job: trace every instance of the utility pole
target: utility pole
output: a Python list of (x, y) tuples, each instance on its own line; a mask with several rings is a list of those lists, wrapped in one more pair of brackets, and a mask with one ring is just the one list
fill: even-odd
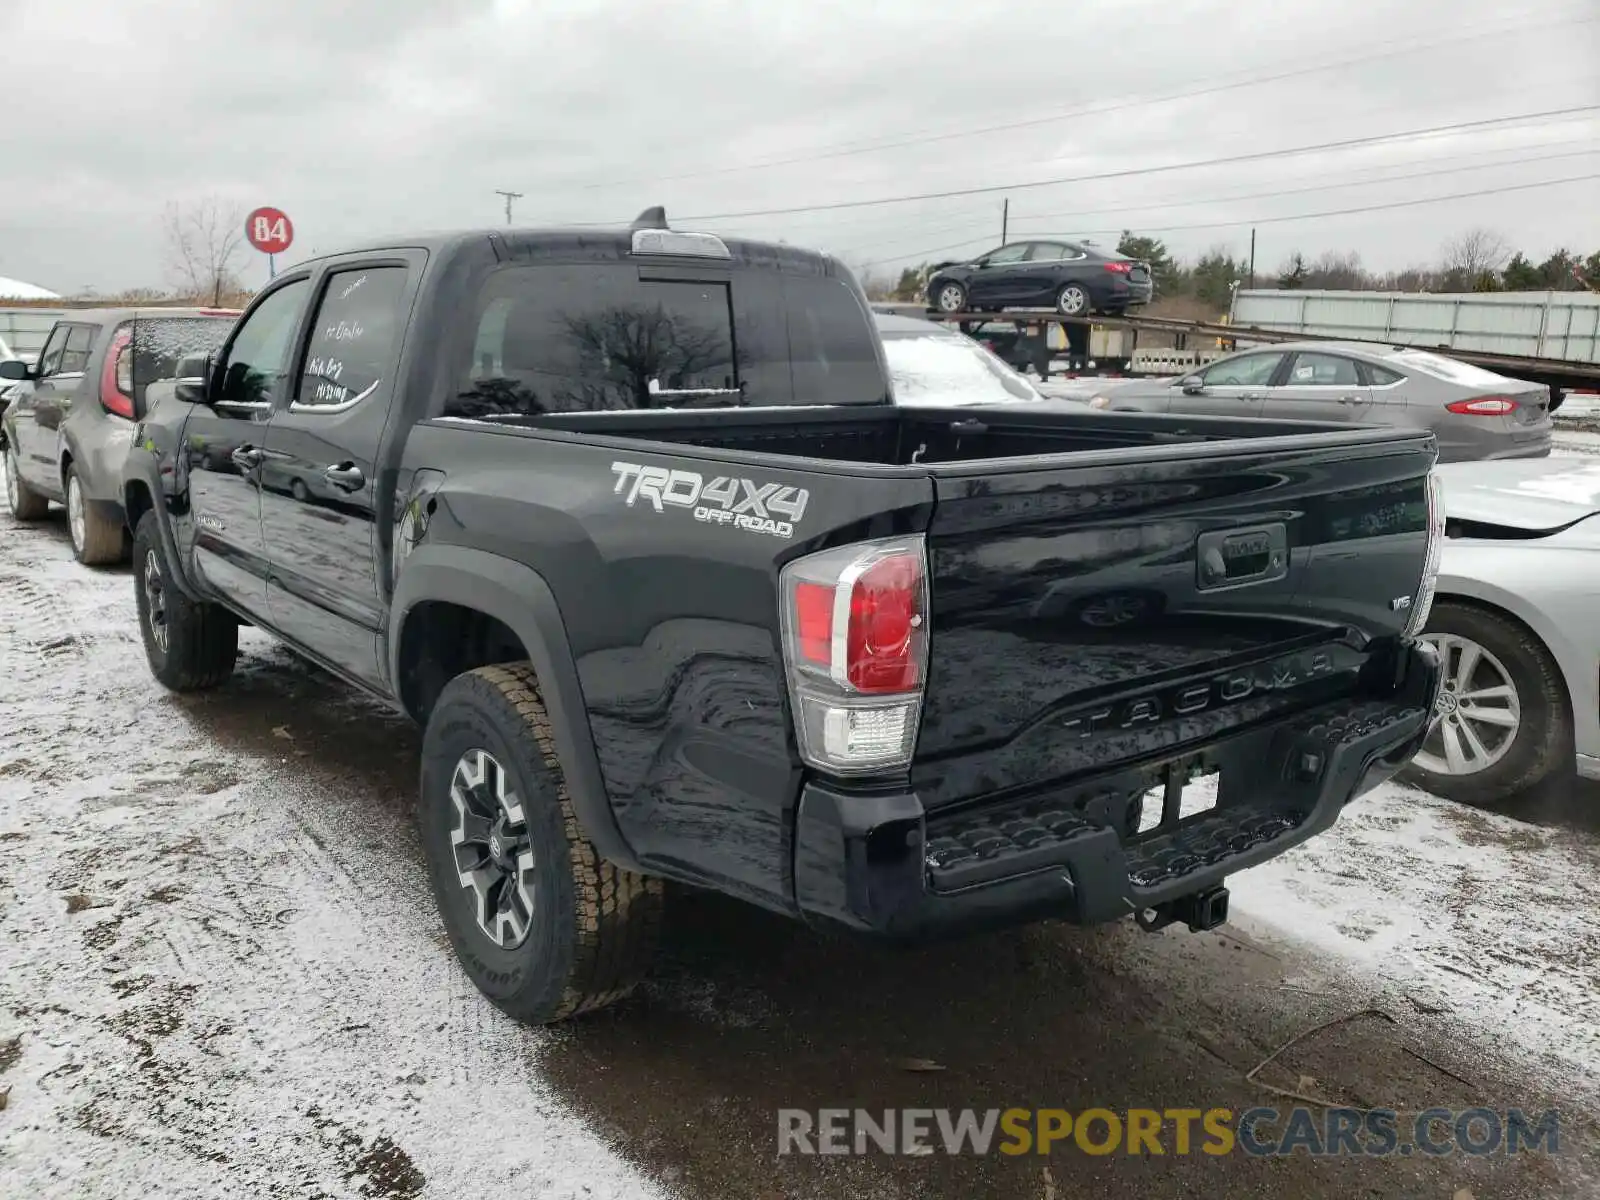
[(1248, 284), (1249, 288), (1253, 289), (1255, 285), (1255, 260), (1256, 238), (1256, 230), (1253, 226), (1251, 230)]
[(524, 194), (511, 191), (497, 189), (496, 194), (505, 198), (505, 202), (506, 222), (508, 226), (512, 224), (512, 206), (514, 200), (522, 198)]
[(1008, 232), (1009, 198), (1003, 199), (1002, 220), (1002, 232), (1001, 245), (1006, 244)]

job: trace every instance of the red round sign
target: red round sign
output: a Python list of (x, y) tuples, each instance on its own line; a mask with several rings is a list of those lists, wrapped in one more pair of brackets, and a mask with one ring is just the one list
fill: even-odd
[(246, 222), (246, 235), (251, 245), (259, 251), (271, 255), (285, 252), (293, 242), (293, 224), (282, 211), (272, 207), (259, 207), (248, 215)]

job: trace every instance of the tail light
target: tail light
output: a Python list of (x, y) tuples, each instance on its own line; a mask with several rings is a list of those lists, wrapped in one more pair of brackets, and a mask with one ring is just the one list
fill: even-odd
[(1426, 485), (1427, 507), (1427, 537), (1424, 567), (1419, 586), (1411, 607), (1410, 618), (1405, 629), (1405, 636), (1413, 637), (1419, 634), (1426, 625), (1434, 599), (1444, 540), (1446, 518), (1442, 484), (1437, 474), (1430, 472)]
[(99, 392), (100, 404), (108, 412), (131, 420), (135, 418), (133, 395), (133, 368), (132, 335), (130, 329), (124, 328), (117, 331), (109, 348), (102, 369)]
[(785, 566), (780, 578), (784, 651), (801, 758), (813, 767), (845, 776), (909, 766), (919, 725), (928, 658), (928, 597), (924, 539), (918, 535), (859, 543), (807, 556)]
[(1498, 396), (1489, 396), (1453, 402), (1446, 405), (1446, 410), (1460, 415), (1481, 416), (1501, 416), (1509, 414), (1517, 409), (1519, 403), (1510, 397)]
[(1104, 269), (1111, 272), (1121, 274), (1130, 274), (1133, 268), (1134, 264), (1126, 262), (1107, 262), (1103, 264)]

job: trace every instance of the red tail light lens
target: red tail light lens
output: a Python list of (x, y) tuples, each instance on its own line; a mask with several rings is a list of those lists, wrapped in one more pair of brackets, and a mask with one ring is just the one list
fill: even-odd
[(1461, 415), (1484, 416), (1503, 416), (1515, 411), (1518, 406), (1517, 401), (1508, 397), (1490, 396), (1454, 402), (1446, 405), (1447, 411)]
[(920, 555), (905, 553), (879, 559), (855, 579), (850, 591), (849, 622), (846, 644), (846, 676), (850, 686), (861, 693), (876, 694), (904, 692), (916, 689), (922, 682), (922, 659), (919, 636), (924, 628), (922, 563)]
[(784, 649), (801, 753), (809, 764), (837, 773), (852, 774), (905, 766), (909, 762), (919, 721), (928, 650), (927, 582), (923, 539), (918, 536), (871, 541), (820, 552), (787, 564), (782, 573)]
[(1103, 264), (1105, 270), (1115, 273), (1122, 274), (1130, 274), (1133, 268), (1133, 264), (1124, 262), (1107, 262)]
[(133, 399), (131, 331), (125, 328), (117, 331), (109, 348), (102, 369), (99, 392), (100, 403), (107, 412), (132, 420), (135, 416)]

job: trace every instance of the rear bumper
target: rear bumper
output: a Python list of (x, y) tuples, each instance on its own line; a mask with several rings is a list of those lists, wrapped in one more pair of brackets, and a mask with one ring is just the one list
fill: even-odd
[[(1090, 925), (1125, 916), (1216, 886), (1229, 874), (1270, 859), (1329, 827), (1351, 799), (1388, 778), (1414, 755), (1424, 740), (1440, 673), (1433, 650), (1419, 644), (1399, 647), (1386, 695), (1343, 700), (1160, 763), (1142, 764), (1031, 796), (928, 814), (914, 792), (857, 793), (809, 783), (802, 793), (795, 838), (795, 886), (798, 905), (808, 917), (885, 938), (910, 941), (1052, 917)], [(1134, 839), (1084, 819), (1085, 809), (1102, 808), (1107, 794), (1134, 796), (1196, 770), (1221, 772), (1216, 808)]]
[(1600, 781), (1600, 756), (1595, 756), (1580, 754), (1576, 756), (1576, 773), (1581, 779)]

